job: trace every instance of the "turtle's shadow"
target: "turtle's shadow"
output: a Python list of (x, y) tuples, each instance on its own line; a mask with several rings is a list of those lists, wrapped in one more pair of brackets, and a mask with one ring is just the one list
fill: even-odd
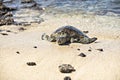
[(68, 46), (72, 43), (68, 42), (63, 44), (58, 44), (61, 46)]

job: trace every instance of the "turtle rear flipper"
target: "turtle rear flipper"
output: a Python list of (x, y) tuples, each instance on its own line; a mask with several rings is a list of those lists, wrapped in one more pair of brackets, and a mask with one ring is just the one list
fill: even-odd
[(89, 39), (89, 43), (95, 42), (97, 39), (98, 38), (94, 37)]
[(89, 44), (97, 40), (97, 38), (95, 37), (92, 38), (86, 37), (82, 38), (79, 40), (79, 43), (85, 44)]

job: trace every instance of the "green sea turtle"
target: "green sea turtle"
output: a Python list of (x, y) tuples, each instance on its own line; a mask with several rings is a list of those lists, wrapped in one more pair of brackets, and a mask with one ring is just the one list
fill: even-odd
[(44, 33), (41, 38), (43, 40), (47, 40), (51, 42), (56, 42), (60, 45), (63, 45), (67, 43), (77, 43), (88, 44), (93, 42), (97, 40), (97, 38), (96, 37), (90, 38), (81, 31), (76, 28), (72, 26), (64, 26), (60, 28), (59, 28), (49, 36)]

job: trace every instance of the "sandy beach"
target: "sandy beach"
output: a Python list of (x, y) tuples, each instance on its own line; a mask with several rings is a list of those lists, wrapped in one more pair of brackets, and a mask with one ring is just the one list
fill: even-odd
[[(120, 27), (120, 18), (107, 16), (83, 15), (69, 15), (65, 14), (51, 15), (46, 14), (41, 16), (44, 20), (45, 21), (39, 24), (35, 23), (33, 23), (29, 26), (14, 26), (16, 25), (2, 26), (0, 27), (0, 76), (0, 80), (63, 80), (65, 76), (70, 76), (72, 80), (120, 80)], [(71, 25), (81, 30), (82, 31), (89, 31), (89, 33), (85, 34), (91, 37), (97, 37), (98, 39), (96, 42), (89, 44), (71, 43), (70, 45), (60, 46), (56, 43), (52, 43), (44, 40), (41, 40), (41, 35), (44, 33), (49, 34), (49, 35), (58, 28), (66, 25)], [(70, 64), (74, 67), (76, 71), (71, 73), (61, 73), (57, 67), (62, 64)], [(26, 63), (29, 62), (35, 62), (37, 66), (28, 66)], [(77, 56), (81, 53), (85, 53), (86, 57)], [(18, 30), (20, 27), (25, 27), (23, 28), (27, 29), (22, 31)], [(6, 33), (9, 35), (2, 35), (1, 33)], [(103, 49), (103, 51), (99, 51), (96, 49)], [(9, 30), (12, 32), (7, 32), (7, 30)], [(34, 46), (38, 46), (35, 49)], [(87, 50), (91, 49), (91, 51)], [(20, 53), (15, 53), (18, 52)]]

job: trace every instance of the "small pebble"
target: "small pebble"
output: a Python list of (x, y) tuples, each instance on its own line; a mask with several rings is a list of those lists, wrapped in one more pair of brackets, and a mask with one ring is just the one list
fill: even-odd
[(88, 50), (89, 51), (90, 51), (91, 53), (92, 49), (90, 46)]
[(37, 46), (34, 46), (34, 48), (37, 48)]
[(79, 47), (77, 50), (80, 51)]
[(20, 54), (20, 52), (18, 51), (15, 53)]
[(87, 56), (83, 53), (81, 53), (77, 56), (85, 57)]
[(10, 30), (6, 30), (6, 32), (12, 32)]
[(83, 33), (89, 33), (89, 31), (83, 31)]
[(70, 80), (72, 79), (68, 76), (64, 77), (64, 80)]
[(27, 65), (30, 66), (35, 66), (37, 64), (34, 62), (27, 62)]
[(91, 49), (87, 50), (91, 52), (92, 50)]
[(6, 33), (1, 33), (1, 35), (9, 35)]
[(25, 28), (21, 27), (17, 30), (22, 31), (27, 30)]
[(103, 52), (103, 49), (95, 49), (102, 52)]

